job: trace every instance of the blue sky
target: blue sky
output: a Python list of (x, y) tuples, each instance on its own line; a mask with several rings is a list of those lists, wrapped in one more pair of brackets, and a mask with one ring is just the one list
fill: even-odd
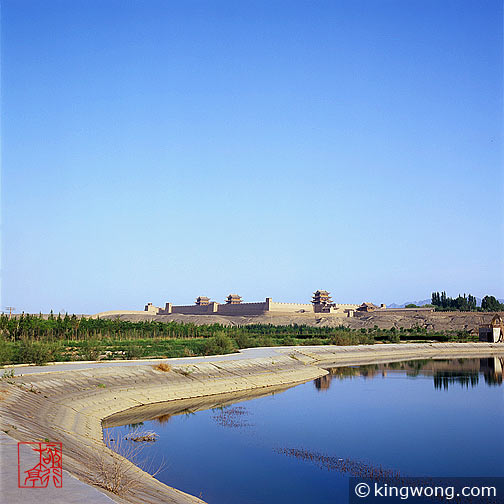
[(330, 289), (336, 302), (396, 302), (427, 298), (434, 289), (504, 297), (504, 187), (502, 138), (502, 1), (447, 0), (259, 1), (3, 0), (2, 5), (2, 305), (33, 312), (50, 310), (89, 313), (111, 309), (141, 309), (145, 302), (188, 304), (201, 294), (221, 302), (230, 291), (241, 294), (246, 302), (270, 297), (280, 301), (307, 302), (316, 288)]

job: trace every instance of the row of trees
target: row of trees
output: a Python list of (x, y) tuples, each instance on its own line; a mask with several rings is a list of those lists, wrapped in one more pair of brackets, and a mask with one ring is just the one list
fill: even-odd
[(500, 311), (504, 310), (504, 304), (499, 302), (494, 296), (485, 296), (482, 300), (481, 307), (478, 307), (476, 297), (470, 294), (458, 295), (458, 297), (454, 298), (447, 296), (445, 291), (441, 292), (433, 292), (431, 298), (431, 303), (439, 310), (477, 311)]
[(50, 314), (48, 318), (41, 315), (22, 314), (15, 317), (0, 315), (0, 335), (11, 341), (16, 341), (27, 338), (38, 341), (104, 339), (127, 340), (155, 338), (175, 338), (179, 339), (196, 338), (209, 338), (222, 333), (234, 338), (239, 335), (276, 337), (289, 336), (296, 338), (306, 338), (319, 337), (326, 338), (343, 331), (351, 331), (347, 328), (313, 327), (304, 325), (278, 326), (266, 324), (259, 324), (243, 326), (225, 326), (218, 324), (197, 325), (189, 323), (146, 321), (133, 322), (116, 319), (106, 319), (79, 317), (67, 314), (63, 316)]
[(409, 329), (399, 328), (381, 329), (376, 325), (372, 328), (351, 329), (343, 326), (335, 327), (327, 327), (300, 325), (287, 325), (279, 326), (268, 324), (259, 324), (239, 326), (225, 326), (218, 324), (197, 325), (188, 323), (148, 321), (134, 322), (117, 319), (106, 319), (79, 317), (73, 315), (55, 316), (51, 315), (47, 318), (41, 315), (24, 314), (14, 317), (0, 314), (0, 341), (17, 342), (24, 340), (43, 342), (97, 341), (110, 340), (119, 341), (144, 340), (153, 338), (172, 339), (210, 338), (219, 335), (224, 335), (244, 344), (241, 348), (253, 345), (251, 340), (260, 340), (271, 339), (278, 340), (293, 339), (290, 343), (286, 340), (283, 344), (296, 344), (296, 339), (309, 340), (314, 339), (329, 340), (336, 337), (346, 339), (366, 338), (370, 341), (374, 339), (378, 340), (403, 338), (410, 339), (441, 337), (466, 337), (466, 334), (433, 334), (422, 327), (416, 327)]

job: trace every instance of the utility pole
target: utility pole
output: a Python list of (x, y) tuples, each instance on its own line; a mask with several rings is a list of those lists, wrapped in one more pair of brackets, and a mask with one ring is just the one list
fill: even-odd
[(9, 312), (9, 320), (11, 319), (12, 313), (17, 309), (14, 307), (6, 307), (6, 310), (10, 311)]

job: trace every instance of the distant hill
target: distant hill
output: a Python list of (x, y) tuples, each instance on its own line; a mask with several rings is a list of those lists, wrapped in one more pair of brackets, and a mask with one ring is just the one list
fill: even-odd
[(431, 303), (431, 299), (429, 297), (429, 299), (418, 301), (408, 301), (401, 304), (399, 304), (393, 303), (386, 306), (389, 308), (403, 308), (407, 305), (410, 304), (414, 304), (418, 306), (422, 306), (426, 304), (430, 304)]
[[(410, 304), (414, 304), (418, 306), (422, 306), (426, 304), (430, 304), (431, 302), (431, 298), (423, 300), (417, 301), (408, 301), (401, 304), (399, 304), (393, 303), (386, 306), (389, 308), (403, 308), (407, 305)], [(481, 306), (481, 303), (482, 299), (477, 297), (476, 298), (477, 306)], [(504, 303), (504, 299), (498, 299), (499, 303)]]

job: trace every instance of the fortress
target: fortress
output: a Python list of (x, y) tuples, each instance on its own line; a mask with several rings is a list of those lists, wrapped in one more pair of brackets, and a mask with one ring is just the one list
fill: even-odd
[(384, 304), (379, 308), (370, 303), (356, 304), (340, 304), (332, 302), (329, 291), (317, 290), (313, 295), (311, 303), (302, 304), (294, 303), (284, 303), (274, 302), (269, 296), (264, 302), (248, 303), (243, 303), (241, 296), (232, 293), (226, 298), (226, 303), (222, 304), (212, 301), (207, 296), (199, 296), (196, 300), (194, 305), (175, 306), (167, 302), (164, 308), (157, 307), (150, 303), (145, 306), (145, 312), (157, 315), (183, 314), (188, 315), (210, 315), (214, 314), (223, 315), (250, 316), (270, 313), (279, 314), (311, 314), (315, 313), (328, 314), (343, 317), (352, 317), (356, 311), (373, 311), (377, 309), (386, 309)]

